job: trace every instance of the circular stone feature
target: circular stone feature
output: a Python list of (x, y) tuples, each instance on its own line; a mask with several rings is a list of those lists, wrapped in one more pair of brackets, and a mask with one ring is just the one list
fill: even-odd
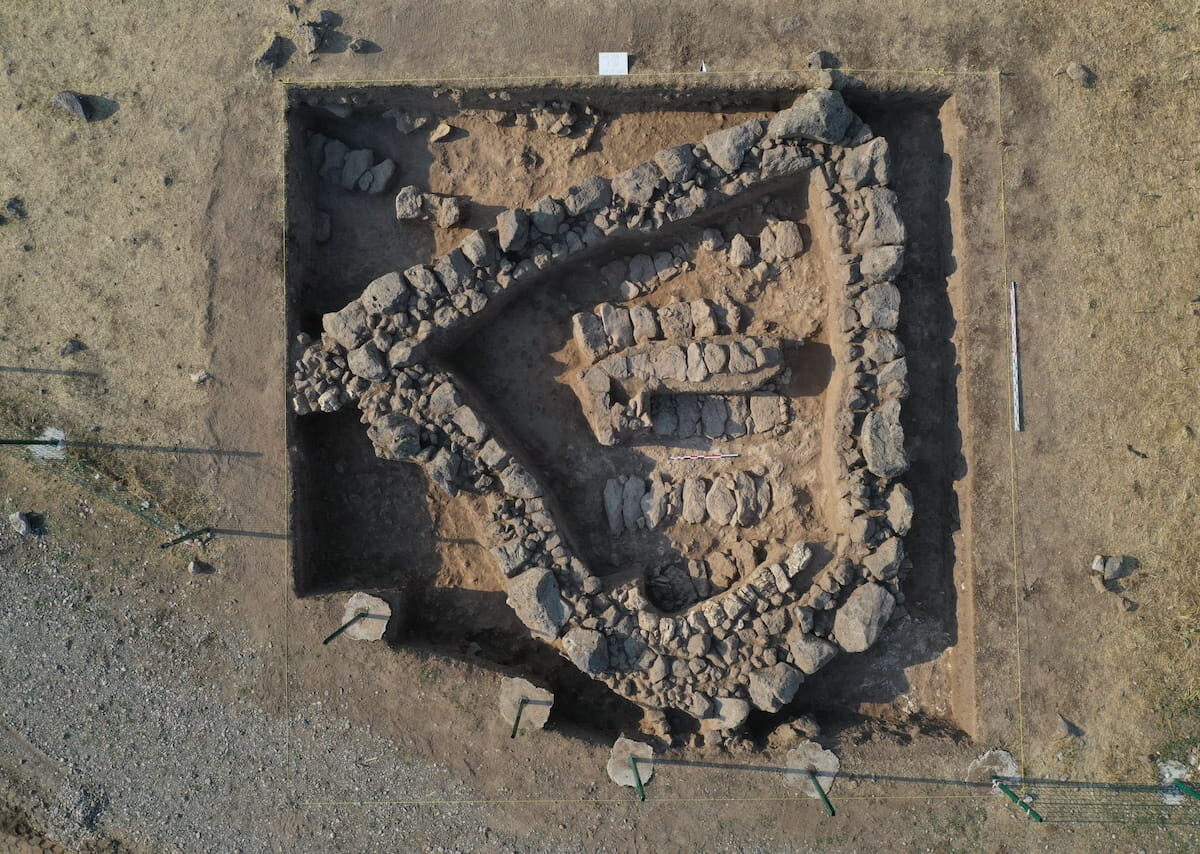
[(344, 632), (345, 636), (356, 640), (373, 641), (381, 639), (386, 631), (392, 613), (390, 605), (384, 600), (361, 592), (352, 595), (346, 604), (340, 624), (344, 624), (360, 613), (367, 615), (358, 620)]
[(629, 739), (622, 736), (614, 743), (607, 766), (608, 777), (619, 786), (634, 787), (635, 781), (629, 758), (636, 757), (639, 776), (643, 785), (649, 782), (653, 775), (654, 769), (652, 761), (653, 749), (651, 745)]
[(840, 767), (840, 760), (834, 752), (822, 748), (817, 742), (805, 741), (787, 753), (786, 760), (787, 770), (785, 774), (788, 783), (804, 792), (809, 797), (819, 799), (820, 795), (814, 787), (808, 773), (812, 772), (816, 775), (821, 788), (828, 794), (832, 788)]
[(506, 677), (501, 680), (498, 705), (500, 713), (504, 721), (511, 726), (515, 723), (518, 709), (522, 699), (526, 700), (520, 719), (520, 731), (543, 729), (547, 723), (554, 700), (553, 693), (524, 679), (516, 677)]

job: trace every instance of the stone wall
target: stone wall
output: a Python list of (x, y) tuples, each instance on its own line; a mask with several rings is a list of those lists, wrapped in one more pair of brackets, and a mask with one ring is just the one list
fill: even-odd
[[(903, 262), (905, 231), (890, 180), (888, 146), (849, 110), (837, 91), (811, 90), (768, 121), (754, 120), (710, 134), (698, 144), (670, 148), (612, 178), (592, 177), (559, 197), (501, 213), (494, 228), (472, 232), (460, 246), (432, 263), (386, 274), (370, 283), (359, 298), (324, 318), (320, 340), (303, 338), (294, 376), (295, 412), (333, 411), (354, 401), (377, 453), (383, 458), (416, 461), (449, 495), (470, 491), (486, 498), (494, 556), (506, 580), (509, 603), (533, 635), (554, 646), (580, 669), (645, 708), (679, 708), (716, 732), (740, 727), (752, 705), (772, 713), (793, 699), (802, 682), (842, 651), (859, 652), (871, 646), (894, 609), (905, 564), (902, 539), (912, 521), (911, 495), (896, 479), (907, 467), (898, 410), (908, 388), (902, 346), (894, 335), (900, 301), (895, 281)], [(843, 527), (828, 562), (817, 569), (808, 543), (795, 546), (731, 573), (730, 555), (711, 555), (702, 566), (674, 564), (648, 574), (655, 599), (680, 609), (668, 614), (652, 603), (645, 578), (611, 587), (592, 573), (577, 553), (536, 473), (520, 459), (520, 451), (490, 429), (486, 414), (454, 377), (430, 361), (462, 329), (489, 316), (505, 296), (623, 233), (651, 231), (732, 202), (752, 187), (807, 171), (820, 183), (830, 245), (836, 250), (828, 268), (842, 308), (835, 353), (844, 373), (836, 418)], [(775, 423), (787, 409), (778, 395), (745, 396), (747, 423)], [(773, 222), (762, 254), (790, 258), (800, 234)], [(715, 484), (705, 484), (704, 512), (726, 518), (730, 503), (720, 494), (709, 507)], [(600, 316), (604, 342), (595, 337), (595, 359), (610, 358), (615, 333)], [(732, 475), (732, 514), (742, 514), (737, 475)], [(633, 522), (660, 507), (641, 496)], [(734, 239), (730, 261), (751, 263)], [(652, 280), (643, 270), (626, 280), (643, 288)], [(679, 494), (679, 513), (688, 513), (687, 482)], [(751, 359), (774, 344), (757, 341)]]

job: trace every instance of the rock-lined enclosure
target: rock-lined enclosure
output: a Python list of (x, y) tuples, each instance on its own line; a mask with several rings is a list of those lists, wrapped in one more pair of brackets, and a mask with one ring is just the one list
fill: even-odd
[[(752, 120), (669, 150), (612, 177), (598, 176), (528, 208), (503, 211), (492, 228), (472, 232), (455, 251), (373, 280), (358, 299), (326, 317), (321, 339), (310, 341), (297, 366), (298, 412), (358, 406), (380, 457), (417, 461), (446, 492), (482, 495), (489, 506), (497, 564), (509, 578), (508, 601), (533, 634), (551, 642), (582, 670), (647, 708), (678, 708), (718, 731), (737, 727), (740, 703), (774, 711), (794, 698), (804, 676), (824, 666), (839, 649), (863, 649), (875, 640), (898, 595), (911, 498), (894, 480), (906, 465), (898, 408), (908, 388), (903, 349), (894, 334), (900, 306), (895, 280), (903, 261), (904, 228), (889, 181), (888, 146), (845, 109), (837, 93), (815, 93), (768, 120)], [(805, 544), (767, 555), (716, 597), (713, 581), (689, 603), (654, 592), (671, 573), (651, 569), (642, 581), (611, 588), (588, 572), (535, 469), (463, 383), (439, 365), (439, 357), (526, 288), (553, 285), (553, 275), (576, 258), (630, 233), (650, 234), (697, 216), (716, 214), (763, 185), (802, 178), (816, 183), (826, 222), (831, 302), (838, 304), (837, 360), (843, 367), (834, 422), (845, 533), (829, 544), (834, 557), (816, 572)], [(680, 412), (681, 402), (705, 396), (725, 406), (698, 404), (697, 433), (713, 439), (737, 438), (728, 429), (732, 399), (745, 402), (749, 426), (761, 421), (769, 431), (789, 422), (788, 397), (767, 385), (782, 367), (775, 344), (722, 325), (714, 306), (689, 302), (685, 335), (667, 335), (659, 306), (645, 336), (625, 347), (623, 308), (634, 328), (633, 310), (615, 302), (595, 316), (605, 336), (592, 358), (621, 397), (652, 387), (644, 412)], [(720, 249), (736, 267), (785, 262), (808, 249), (794, 223), (772, 223), (768, 239), (736, 236)], [(628, 275), (619, 295), (629, 302), (651, 293), (680, 259), (674, 254), (654, 276)], [(754, 378), (746, 396), (703, 387), (724, 372)], [(652, 603), (667, 599), (686, 612), (666, 615)], [(752, 370), (730, 371), (733, 355)], [(727, 515), (719, 494), (717, 519)]]

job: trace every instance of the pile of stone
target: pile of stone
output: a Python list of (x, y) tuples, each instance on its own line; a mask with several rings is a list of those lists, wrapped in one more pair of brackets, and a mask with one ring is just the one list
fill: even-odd
[[(651, 341), (603, 358), (583, 374), (578, 393), (585, 417), (598, 442), (608, 447), (653, 433), (656, 421), (652, 411), (656, 401), (676, 395), (689, 394), (696, 403), (698, 394), (709, 391), (697, 412), (697, 433), (715, 439), (729, 437), (730, 408), (721, 395), (745, 395), (762, 389), (785, 375), (779, 339), (743, 335), (716, 337), (683, 345), (668, 341)], [(690, 426), (680, 431), (680, 421), (687, 418), (676, 400), (674, 428), (670, 430), (668, 405), (657, 404), (659, 430), (678, 434), (692, 431)], [(733, 433), (747, 434), (743, 416), (748, 415), (749, 405), (744, 403), (734, 415)]]
[(578, 136), (599, 126), (602, 120), (600, 115), (592, 106), (569, 101), (557, 100), (537, 103), (527, 112), (514, 118), (526, 127), (563, 137)]
[(771, 508), (771, 485), (765, 477), (747, 471), (725, 472), (712, 479), (693, 477), (674, 482), (662, 474), (648, 480), (635, 476), (621, 476), (607, 480), (603, 492), (603, 504), (610, 533), (614, 536), (667, 526), (679, 521), (695, 524), (709, 522), (721, 526), (751, 527), (763, 521)]
[(404, 135), (408, 135), (431, 124), (434, 118), (426, 113), (401, 110), (397, 109), (390, 109), (382, 114), (384, 119), (390, 119), (394, 124), (398, 132)]
[(739, 579), (752, 573), (759, 566), (758, 551), (753, 544), (745, 540), (736, 540), (729, 552), (713, 552), (701, 559), (692, 559), (653, 567), (645, 572), (646, 593), (653, 605), (667, 613), (679, 612), (714, 595), (721, 594), (737, 583)]
[(781, 432), (787, 429), (791, 419), (791, 408), (787, 397), (772, 391), (761, 391), (751, 395), (697, 395), (685, 394), (652, 396), (649, 409), (652, 436), (662, 439), (679, 439), (705, 438), (713, 440), (730, 440), (752, 435)]
[(513, 209), (499, 213), (495, 228), (471, 232), (460, 245), (431, 266), (418, 265), (402, 272), (412, 297), (404, 302), (405, 308), (381, 315), (376, 322), (397, 339), (402, 339), (407, 359), (423, 358), (426, 351), (453, 343), (474, 328), (472, 322), (496, 296), (528, 287), (543, 279), (551, 269), (612, 238), (630, 232), (650, 232), (726, 204), (766, 181), (796, 175), (817, 165), (817, 153), (808, 141), (770, 138), (764, 120), (754, 120), (708, 136), (698, 145), (685, 145), (666, 150), (610, 180), (596, 175), (571, 188), (563, 198), (544, 197), (527, 210)]
[(728, 309), (705, 299), (698, 299), (690, 302), (673, 302), (658, 308), (642, 305), (623, 307), (604, 303), (589, 312), (576, 313), (572, 319), (573, 338), (585, 364), (589, 365), (615, 352), (654, 340), (685, 340), (737, 333), (736, 322), (731, 329)]
[[(833, 90), (812, 90), (769, 121), (753, 120), (663, 152), (613, 179), (589, 178), (562, 197), (500, 214), (495, 228), (476, 232), (434, 264), (388, 274), (371, 283), (360, 298), (324, 317), (320, 340), (301, 340), (304, 350), (295, 367), (296, 412), (327, 411), (355, 402), (380, 457), (418, 461), (446, 492), (469, 490), (483, 496), (490, 513), (493, 555), (505, 576), (510, 605), (532, 634), (554, 646), (578, 668), (644, 708), (676, 708), (697, 718), (704, 733), (730, 733), (743, 724), (752, 706), (773, 713), (794, 699), (805, 677), (826, 665), (839, 651), (860, 652), (874, 643), (900, 600), (899, 581), (906, 564), (902, 540), (912, 521), (912, 496), (896, 479), (908, 465), (898, 416), (907, 381), (902, 349), (894, 335), (899, 306), (897, 285), (905, 236), (894, 193), (885, 187), (890, 171), (886, 142), (876, 139)], [(452, 376), (427, 366), (425, 359), (472, 329), (471, 319), (502, 304), (495, 296), (543, 280), (546, 271), (621, 234), (650, 231), (736, 198), (752, 186), (812, 169), (824, 183), (830, 234), (839, 252), (832, 267), (846, 309), (840, 328), (833, 330), (840, 363), (851, 366), (836, 417), (844, 523), (830, 560), (818, 570), (806, 543), (733, 566), (729, 555), (712, 555), (687, 570), (695, 600), (673, 614), (647, 597), (647, 578), (654, 578), (656, 595), (671, 586), (675, 605), (687, 599), (676, 569), (656, 567), (637, 580), (607, 588), (579, 558), (543, 485)], [(736, 475), (732, 485), (700, 484), (679, 489), (679, 514), (699, 515), (697, 499), (703, 488), (705, 520), (739, 514)], [(746, 425), (779, 416), (776, 397), (726, 396), (746, 401)], [(631, 526), (660, 510), (657, 498), (643, 507), (641, 494)], [(648, 400), (672, 399), (677, 422), (682, 420), (678, 393)], [(773, 346), (760, 341), (751, 358)], [(748, 485), (742, 506), (751, 507)], [(755, 483), (754, 500), (765, 506)], [(622, 483), (622, 531), (626, 524)]]
[(461, 224), (467, 217), (467, 201), (465, 197), (437, 194), (422, 190), (418, 187), (411, 185), (401, 188), (395, 198), (395, 213), (398, 221), (434, 221), (440, 228), (450, 228)]
[(379, 194), (385, 191), (396, 171), (396, 164), (390, 159), (377, 160), (377, 155), (369, 149), (351, 149), (343, 142), (315, 133), (309, 138), (310, 165), (321, 178), (346, 190), (356, 190), (373, 194)]
[(638, 254), (625, 259), (614, 260), (601, 268), (601, 276), (604, 281), (616, 289), (623, 301), (629, 301), (652, 292), (661, 284), (670, 280), (681, 273), (694, 268), (688, 248), (678, 243), (668, 251), (664, 250), (653, 254)]

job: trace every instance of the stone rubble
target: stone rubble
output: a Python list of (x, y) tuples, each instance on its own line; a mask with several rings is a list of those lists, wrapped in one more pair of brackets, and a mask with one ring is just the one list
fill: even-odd
[[(907, 368), (896, 328), (906, 232), (896, 194), (885, 187), (891, 173), (887, 144), (849, 110), (836, 90), (810, 90), (768, 121), (754, 120), (709, 135), (701, 143), (668, 149), (612, 179), (591, 177), (561, 195), (500, 214), (495, 227), (471, 232), (460, 245), (434, 261), (378, 277), (356, 300), (323, 317), (320, 337), (301, 335), (293, 379), (293, 408), (298, 415), (356, 405), (379, 457), (421, 463), (434, 484), (452, 496), (463, 492), (482, 497), (490, 517), (491, 548), (518, 618), (587, 674), (646, 709), (677, 709), (700, 719), (701, 731), (728, 734), (742, 725), (752, 705), (774, 712), (793, 700), (805, 678), (841, 652), (861, 652), (875, 642), (902, 596), (899, 585), (907, 566), (901, 539), (912, 524), (912, 496), (896, 480), (908, 467), (899, 403), (907, 395)], [(567, 262), (618, 237), (644, 235), (736, 202), (749, 188), (808, 172), (822, 190), (833, 256), (826, 265), (843, 319), (829, 331), (843, 372), (834, 422), (839, 505), (846, 523), (828, 562), (816, 569), (810, 545), (739, 544), (729, 553), (650, 570), (644, 577), (608, 587), (575, 552), (554, 501), (518, 449), (493, 430), (482, 406), (455, 377), (431, 360), (463, 339), (499, 304), (545, 281)], [(699, 336), (692, 302), (686, 326), (682, 304), (651, 311), (615, 304), (575, 316), (573, 336), (588, 361), (580, 384), (597, 396), (621, 382), (671, 392), (646, 395), (612, 431), (647, 430), (660, 435), (732, 436), (787, 423), (786, 399), (765, 386), (781, 370), (777, 341), (743, 334), (700, 311), (705, 334)], [(670, 521), (749, 525), (770, 507), (753, 476), (744, 472), (707, 480), (614, 479), (603, 488), (605, 514), (613, 534)], [(800, 232), (772, 221), (756, 250), (782, 258), (805, 249)], [(347, 147), (328, 139), (312, 166), (337, 182), (346, 171)], [(647, 285), (674, 263), (636, 255), (620, 275)], [(737, 393), (688, 391), (715, 377), (757, 380)], [(704, 243), (721, 252), (722, 237), (705, 233)]]
[(450, 228), (460, 225), (467, 217), (468, 203), (466, 197), (437, 194), (425, 191), (415, 186), (410, 185), (402, 188), (395, 197), (395, 213), (397, 221), (434, 221), (441, 228)]
[(324, 180), (349, 191), (359, 191), (371, 194), (380, 194), (386, 190), (396, 171), (396, 165), (390, 158), (377, 162), (375, 153), (368, 149), (351, 150), (344, 142), (314, 133), (308, 138), (308, 148), (311, 168)]
[(773, 491), (769, 479), (751, 472), (738, 471), (723, 473), (714, 478), (690, 477), (674, 482), (662, 474), (647, 481), (635, 476), (622, 476), (606, 481), (603, 491), (603, 504), (610, 534), (617, 536), (666, 526), (682, 521), (692, 524), (702, 524), (708, 521), (727, 526), (751, 527), (760, 523), (770, 511)]

